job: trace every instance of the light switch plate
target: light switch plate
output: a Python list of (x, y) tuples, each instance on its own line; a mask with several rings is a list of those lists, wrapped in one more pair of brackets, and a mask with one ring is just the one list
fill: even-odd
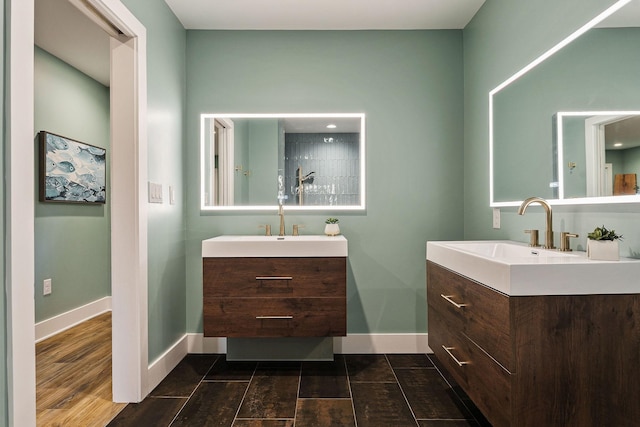
[(43, 295), (48, 295), (52, 293), (52, 279), (48, 278), (50, 279), (45, 279), (43, 282)]
[(163, 191), (162, 184), (155, 183), (151, 182), (148, 183), (149, 203), (157, 203), (162, 204), (163, 202)]
[(499, 208), (493, 208), (493, 228), (496, 229), (500, 229), (500, 224), (501, 216), (500, 218), (501, 213)]

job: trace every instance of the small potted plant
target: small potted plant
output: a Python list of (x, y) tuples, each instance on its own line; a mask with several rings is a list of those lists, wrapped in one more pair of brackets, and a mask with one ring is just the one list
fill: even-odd
[(616, 233), (615, 230), (610, 230), (604, 226), (595, 228), (593, 232), (588, 233), (587, 252), (589, 259), (600, 260), (608, 260), (615, 261), (619, 260), (619, 246), (618, 242), (624, 237)]
[(332, 217), (325, 219), (325, 229), (324, 231), (326, 235), (331, 236), (335, 236), (340, 234), (339, 221), (337, 218), (330, 218)]

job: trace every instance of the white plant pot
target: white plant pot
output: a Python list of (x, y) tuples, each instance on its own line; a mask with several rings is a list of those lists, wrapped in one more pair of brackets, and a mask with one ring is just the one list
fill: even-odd
[(619, 261), (619, 244), (617, 240), (609, 241), (599, 240), (587, 240), (587, 255), (589, 259), (596, 260)]
[(329, 236), (335, 236), (340, 234), (340, 229), (338, 224), (326, 224), (325, 227), (324, 233)]

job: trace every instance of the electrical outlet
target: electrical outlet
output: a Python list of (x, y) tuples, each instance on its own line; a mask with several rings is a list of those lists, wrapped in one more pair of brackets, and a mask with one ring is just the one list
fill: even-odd
[(500, 229), (500, 215), (501, 213), (499, 208), (493, 208), (493, 228), (496, 229)]
[(52, 293), (52, 279), (48, 278), (50, 279), (45, 279), (43, 282), (43, 295), (48, 295)]

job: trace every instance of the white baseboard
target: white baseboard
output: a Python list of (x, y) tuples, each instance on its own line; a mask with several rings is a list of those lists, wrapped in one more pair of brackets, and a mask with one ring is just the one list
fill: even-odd
[(36, 343), (55, 335), (81, 323), (89, 319), (97, 316), (111, 310), (111, 295), (58, 315), (35, 324), (35, 335)]
[(184, 335), (172, 346), (148, 366), (148, 389), (147, 394), (151, 392), (175, 367), (190, 351), (188, 351), (188, 335)]
[[(406, 353), (410, 354), (417, 353), (433, 353), (428, 345), (428, 338), (426, 333), (420, 333), (412, 334), (409, 333), (405, 334), (350, 334), (345, 337), (334, 337), (334, 352), (338, 354), (379, 354)], [(188, 335), (188, 353), (215, 353), (222, 354), (226, 353), (226, 338), (205, 338), (202, 333), (192, 333)]]

